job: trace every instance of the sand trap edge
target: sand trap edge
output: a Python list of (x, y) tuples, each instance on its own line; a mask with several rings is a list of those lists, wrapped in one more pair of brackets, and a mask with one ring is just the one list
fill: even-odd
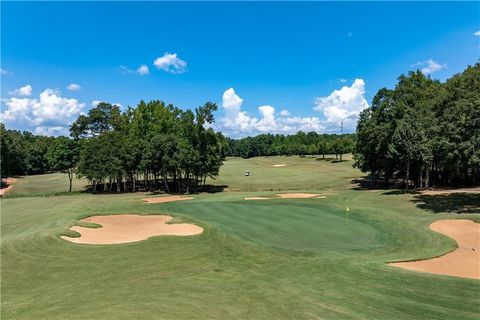
[[(434, 275), (457, 277), (465, 279), (469, 279), (480, 280), (480, 259), (472, 259), (479, 262), (479, 266), (473, 265), (472, 269), (478, 270), (478, 273), (472, 276), (469, 272), (464, 270), (458, 271), (453, 271), (449, 270), (448, 272), (433, 270), (428, 270), (428, 268), (415, 267), (415, 263), (430, 262), (440, 264), (443, 266), (449, 261), (438, 262), (439, 259), (448, 259), (446, 256), (457, 253), (462, 253), (461, 250), (470, 249), (459, 245), (459, 240), (453, 236), (435, 229), (431, 227), (436, 223), (443, 222), (445, 223), (453, 221), (459, 221), (471, 223), (480, 227), (480, 223), (469, 219), (441, 219), (430, 223), (429, 228), (431, 230), (455, 241), (455, 248), (449, 251), (436, 256), (424, 259), (421, 258), (417, 259), (400, 260), (387, 262), (386, 265), (396, 268), (400, 268), (407, 271), (416, 272)], [(475, 241), (470, 245), (474, 245), (473, 252), (480, 252), (480, 248), (475, 249)], [(429, 268), (434, 270), (435, 266)], [(456, 256), (454, 260), (459, 260)], [(468, 256), (465, 260), (468, 261)], [(451, 256), (449, 259), (453, 259)], [(475, 240), (475, 233), (474, 235), (473, 234)]]
[[(99, 225), (101, 227), (86, 227), (78, 225), (71, 226), (67, 229), (81, 235), (78, 237), (71, 237), (64, 234), (58, 235), (61, 239), (75, 244), (90, 245), (103, 245), (124, 244), (145, 241), (153, 237), (172, 236), (193, 236), (202, 234), (204, 230), (202, 227), (192, 223), (171, 223), (174, 218), (168, 215), (152, 215), (130, 214), (115, 214), (111, 215), (95, 215), (86, 217), (78, 220), (80, 222), (85, 222)], [(132, 231), (133, 228), (137, 233), (139, 230), (145, 234), (139, 235), (137, 234), (130, 238), (120, 237), (124, 240), (112, 239), (105, 241), (105, 234), (111, 233), (118, 236), (118, 232), (128, 231)], [(103, 220), (113, 219), (115, 218), (125, 219), (132, 218), (137, 219), (137, 225), (131, 221), (123, 221), (123, 229), (119, 230), (118, 225), (112, 224), (107, 221), (98, 221), (98, 219)], [(101, 241), (91, 241), (92, 233), (100, 236)], [(138, 226), (138, 219), (149, 220), (155, 221), (144, 221)]]
[(189, 200), (193, 200), (195, 198), (191, 197), (175, 195), (170, 195), (172, 196), (151, 197), (142, 199), (144, 203), (155, 204), (172, 202)]

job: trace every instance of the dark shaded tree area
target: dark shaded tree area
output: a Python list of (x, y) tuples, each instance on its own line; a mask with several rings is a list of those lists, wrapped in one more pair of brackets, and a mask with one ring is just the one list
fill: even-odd
[(390, 179), (402, 179), (406, 190), (413, 188), (427, 188), (431, 186), (447, 186), (480, 184), (480, 64), (478, 63), (442, 83), (425, 76), (419, 71), (400, 76), (396, 87), (392, 90), (384, 88), (377, 92), (370, 107), (361, 113), (357, 126), (355, 165), (364, 172), (368, 172), (376, 184), (381, 178), (387, 185)]
[(323, 159), (326, 154), (335, 154), (338, 159), (342, 160), (343, 154), (352, 152), (355, 145), (355, 134), (345, 134), (341, 135), (333, 134), (318, 134), (314, 132), (305, 133), (301, 131), (293, 135), (269, 134), (263, 134), (252, 137), (248, 137), (240, 139), (233, 139), (227, 138), (228, 144), (228, 156), (239, 156), (244, 158), (248, 158), (258, 156), (268, 156), (283, 155), (287, 156), (296, 155), (323, 155)]
[(49, 151), (53, 145), (58, 145), (57, 140), (61, 140), (61, 138), (38, 136), (26, 131), (22, 132), (15, 130), (8, 130), (0, 122), (0, 137), (1, 141), (0, 152), (0, 158), (1, 178), (14, 175), (28, 175), (44, 173), (63, 169), (57, 169), (59, 164), (53, 164)]

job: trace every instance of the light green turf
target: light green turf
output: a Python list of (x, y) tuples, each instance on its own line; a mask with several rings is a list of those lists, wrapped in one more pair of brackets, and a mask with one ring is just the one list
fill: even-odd
[[(346, 180), (358, 178), (363, 175), (357, 170), (352, 170), (352, 161), (335, 162), (335, 156), (326, 156), (326, 160), (321, 160), (321, 157), (317, 160), (311, 157), (257, 157), (248, 159), (234, 158), (228, 158), (221, 169), (219, 177), (213, 180), (208, 180), (207, 183), (226, 186), (230, 191), (284, 190), (287, 189), (293, 190), (304, 189), (321, 189), (338, 187), (344, 184)], [(250, 171), (250, 176), (245, 176), (246, 169)], [(351, 156), (347, 155), (343, 159), (351, 159)], [(285, 164), (282, 168), (273, 166)]]
[[(11, 186), (13, 186), (11, 190), (7, 192), (6, 197), (29, 196), (35, 196), (50, 195), (68, 192), (69, 188), (69, 181), (66, 173), (52, 173), (48, 174), (16, 177), (17, 181)], [(86, 180), (74, 178), (72, 182), (72, 192), (84, 191), (88, 183)]]
[[(431, 257), (453, 250), (454, 241), (427, 229), (432, 221), (444, 218), (478, 218), (478, 214), (460, 215), (422, 210), (413, 201), (416, 196), (382, 192), (353, 190), (349, 179), (361, 174), (348, 166), (352, 162), (338, 163), (323, 162), (311, 175), (328, 176), (331, 171), (337, 177), (318, 181), (314, 193), (329, 189), (330, 195), (323, 199), (244, 201), (243, 197), (255, 195), (272, 196), (272, 191), (222, 193), (194, 195), (194, 200), (162, 204), (145, 204), (141, 200), (147, 194), (101, 195), (79, 194), (71, 196), (21, 197), (1, 200), (2, 319), (477, 319), (480, 314), (480, 281), (413, 272), (387, 266), (386, 261)], [(197, 223), (206, 230), (202, 235), (187, 237), (157, 237), (141, 242), (119, 245), (82, 245), (66, 242), (57, 237), (80, 218), (96, 214), (118, 214), (123, 213), (156, 214), (168, 213), (180, 221)], [(269, 158), (280, 163), (301, 162), (297, 176), (302, 174), (302, 166), (316, 166), (318, 161), (310, 159)], [(347, 200), (352, 213), (347, 227), (344, 223), (344, 211)], [(296, 189), (297, 180), (292, 178), (291, 185), (286, 181), (286, 188)], [(222, 175), (234, 174), (225, 167)], [(235, 159), (238, 167), (245, 160)]]

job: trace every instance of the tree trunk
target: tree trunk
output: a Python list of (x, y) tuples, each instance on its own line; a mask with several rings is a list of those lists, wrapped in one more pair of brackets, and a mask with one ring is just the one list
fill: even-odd
[(426, 172), (426, 177), (425, 184), (425, 188), (429, 188), (430, 178), (430, 169), (427, 165)]
[(420, 184), (420, 188), (423, 188), (423, 177), (424, 167), (423, 164), (420, 168), (420, 173), (419, 178)]
[(406, 179), (405, 188), (406, 192), (408, 192), (409, 178), (410, 165), (409, 161), (407, 161), (406, 172)]
[(165, 190), (167, 193), (171, 193), (170, 192), (168, 184), (165, 173), (163, 176), (163, 179)]
[(72, 185), (73, 175), (73, 171), (69, 169), (67, 172), (68, 173), (69, 183), (69, 192), (73, 191), (72, 190)]

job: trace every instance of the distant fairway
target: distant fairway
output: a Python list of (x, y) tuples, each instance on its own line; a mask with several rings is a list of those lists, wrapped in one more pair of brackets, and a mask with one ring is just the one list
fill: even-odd
[[(272, 157), (255, 159), (228, 159), (217, 182), (248, 191), (193, 195), (194, 200), (156, 204), (143, 203), (142, 199), (151, 195), (146, 193), (93, 195), (82, 193), (66, 196), (37, 196), (67, 187), (68, 179), (53, 179), (54, 175), (27, 177), (23, 181), (38, 181), (33, 194), (25, 194), (30, 187), (20, 184), (16, 197), (1, 199), (1, 225), (2, 283), (1, 319), (8, 319), (324, 319), (479, 319), (480, 281), (410, 271), (388, 266), (386, 262), (438, 256), (455, 248), (453, 240), (429, 230), (427, 225), (436, 220), (446, 218), (479, 218), (478, 214), (461, 215), (421, 209), (413, 202), (415, 195), (378, 191), (352, 189), (351, 178), (362, 176), (359, 171), (351, 167), (352, 161), (335, 163), (307, 158)], [(111, 245), (91, 245), (70, 243), (58, 237), (80, 218), (92, 215), (128, 214), (169, 214), (178, 221), (196, 224), (204, 228), (203, 234), (185, 237), (164, 236), (127, 244)], [(323, 199), (277, 199), (245, 202), (247, 196), (274, 196), (277, 188), (327, 194)], [(351, 212), (349, 223), (345, 225), (344, 215), (347, 199)], [(252, 177), (243, 177), (243, 170), (252, 170)], [(256, 175), (270, 176), (264, 181)], [(285, 162), (286, 167), (272, 167)]]
[[(292, 156), (293, 157), (257, 157), (248, 159), (234, 158), (229, 158), (224, 163), (221, 169), (219, 177), (213, 180), (207, 180), (208, 183), (227, 186), (230, 190), (235, 191), (274, 190), (307, 190), (322, 189), (336, 187), (344, 185), (346, 180), (361, 177), (361, 173), (351, 168), (352, 163), (350, 155), (343, 156), (348, 161), (336, 162), (334, 155), (328, 155), (325, 160), (321, 160), (321, 155), (317, 158)], [(245, 176), (246, 169), (250, 171), (250, 176)], [(279, 167), (275, 167), (275, 165), (286, 165)]]

